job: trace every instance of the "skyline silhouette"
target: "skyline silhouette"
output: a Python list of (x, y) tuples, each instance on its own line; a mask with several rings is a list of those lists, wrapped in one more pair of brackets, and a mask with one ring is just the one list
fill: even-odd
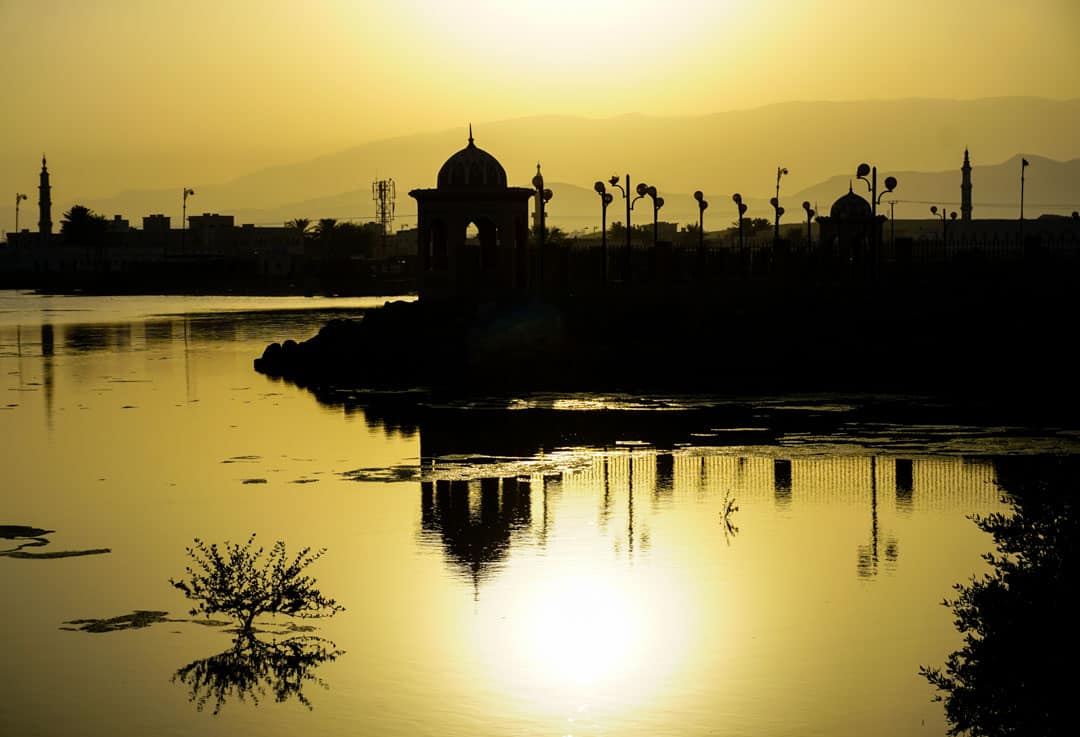
[[(132, 219), (160, 211), (180, 222), (182, 188), (196, 189), (192, 211), (236, 214), (238, 222), (277, 223), (297, 217), (376, 220), (370, 182), (390, 175), (402, 191), (433, 185), (431, 165), (457, 146), (470, 119), (489, 150), (496, 151), (512, 183), (528, 182), (538, 157), (544, 161), (547, 180), (586, 188), (607, 170), (629, 170), (671, 193), (740, 191), (756, 209), (773, 192), (771, 178), (779, 159), (789, 171), (783, 191), (811, 199), (823, 196), (810, 189), (850, 174), (851, 160), (872, 160), (893, 172), (953, 172), (966, 146), (972, 151), (981, 217), (991, 216), (986, 204), (1015, 202), (1019, 195), (996, 185), (992, 196), (979, 170), (1023, 156), (1045, 171), (1031, 178), (1028, 200), (1066, 215), (1077, 206), (1080, 175), (1050, 170), (1040, 158), (1064, 164), (1080, 158), (1080, 148), (1071, 133), (1080, 125), (1080, 98), (1063, 101), (1028, 98), (998, 98), (970, 100), (869, 100), (847, 103), (799, 102), (699, 116), (666, 116), (663, 111), (596, 119), (571, 115), (543, 115), (484, 123), (473, 115), (447, 129), (362, 142), (361, 138), (315, 157), (290, 158), (268, 150), (250, 164), (217, 169), (222, 161), (205, 153), (192, 156), (187, 173), (172, 169), (165, 154), (142, 154), (134, 171), (124, 171), (124, 155), (94, 150), (66, 151), (62, 141), (48, 147), (38, 138), (21, 151), (13, 149), (11, 164), (0, 175), (14, 191), (26, 192), (37, 183), (18, 174), (34, 172), (43, 147), (54, 164), (54, 212), (62, 212), (75, 203), (85, 204), (108, 216), (120, 213)], [(913, 217), (902, 200), (941, 199), (940, 187), (931, 187), (915, 198), (918, 187), (899, 199), (900, 217)], [(403, 197), (398, 215), (402, 226), (415, 223), (413, 205)], [(0, 228), (14, 227), (14, 207), (0, 214)], [(681, 220), (696, 213), (689, 205)]]

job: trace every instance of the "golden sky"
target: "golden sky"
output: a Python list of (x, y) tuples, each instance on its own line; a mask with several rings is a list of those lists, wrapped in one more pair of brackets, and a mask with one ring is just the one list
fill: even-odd
[(0, 170), (47, 152), (85, 167), (108, 156), (112, 163), (98, 165), (102, 191), (231, 178), (259, 168), (325, 154), (374, 139), (543, 113), (604, 117), (633, 112), (655, 115), (704, 114), (794, 100), (850, 100), (916, 97), (964, 98), (1025, 95), (1062, 99), (1080, 97), (1080, 4), (1073, 0), (973, 0), (881, 2), (870, 0), (775, 0), (769, 3), (726, 0), (373, 0), (185, 0), (177, 4), (151, 0), (0, 0), (1, 52), (5, 106), (0, 121)]

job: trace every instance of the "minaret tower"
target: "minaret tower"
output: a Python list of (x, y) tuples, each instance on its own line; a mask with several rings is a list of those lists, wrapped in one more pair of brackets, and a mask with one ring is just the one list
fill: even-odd
[(42, 239), (48, 239), (52, 233), (51, 208), (51, 189), (48, 169), (47, 171), (46, 159), (43, 153), (39, 190), (39, 232)]
[(961, 221), (971, 221), (972, 209), (971, 191), (972, 187), (971, 178), (971, 166), (969, 160), (969, 156), (968, 149), (965, 147), (964, 160), (961, 170), (962, 174), (961, 195)]

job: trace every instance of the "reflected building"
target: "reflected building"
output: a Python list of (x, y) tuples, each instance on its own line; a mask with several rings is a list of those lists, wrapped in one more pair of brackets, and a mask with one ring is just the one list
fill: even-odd
[(515, 531), (530, 529), (532, 521), (531, 500), (531, 481), (507, 476), (503, 478), (483, 478), (478, 481), (452, 480), (425, 481), (421, 483), (421, 535), (440, 542), (451, 564), (465, 577), (471, 580), (477, 594), (480, 582), (498, 568), (509, 552), (512, 537)]
[[(530, 497), (533, 485), (518, 477), (464, 479), (439, 479), (440, 474), (463, 472), (461, 458), (430, 458), (423, 471), (432, 479), (421, 483), (421, 535), (439, 541), (450, 565), (477, 588), (504, 563), (513, 545), (534, 541), (545, 547), (557, 527), (557, 517), (564, 519), (563, 526), (590, 519), (587, 533), (611, 539), (614, 552), (632, 559), (636, 552), (647, 553), (653, 529), (668, 509), (676, 513), (681, 506), (713, 501), (722, 516), (729, 499), (737, 510), (768, 506), (783, 512), (802, 510), (806, 505), (836, 510), (838, 525), (832, 534), (849, 535), (855, 554), (855, 574), (864, 579), (893, 571), (900, 560), (902, 518), (915, 514), (957, 509), (982, 514), (1001, 509), (993, 461), (954, 457), (900, 458), (884, 456), (804, 457), (779, 458), (715, 448), (683, 448), (671, 453), (648, 447), (568, 450), (563, 471), (550, 472), (536, 500)], [(716, 532), (739, 531), (734, 518), (724, 517)], [(537, 459), (520, 458), (523, 468)]]

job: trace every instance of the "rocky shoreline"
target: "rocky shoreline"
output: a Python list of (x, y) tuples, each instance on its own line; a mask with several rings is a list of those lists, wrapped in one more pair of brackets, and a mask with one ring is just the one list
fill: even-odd
[(795, 298), (742, 306), (714, 302), (705, 307), (666, 302), (565, 300), (561, 302), (519, 301), (502, 304), (389, 302), (355, 320), (333, 319), (311, 339), (270, 344), (253, 365), (258, 372), (306, 386), (343, 385), (376, 389), (428, 388), (461, 391), (677, 391), (689, 392), (834, 391), (928, 392), (946, 396), (990, 394), (1005, 402), (1051, 401), (1075, 405), (1071, 329), (1078, 309), (1070, 304), (1006, 303), (989, 295), (976, 301), (953, 298), (904, 303), (887, 296), (864, 295), (861, 302), (804, 303)]

